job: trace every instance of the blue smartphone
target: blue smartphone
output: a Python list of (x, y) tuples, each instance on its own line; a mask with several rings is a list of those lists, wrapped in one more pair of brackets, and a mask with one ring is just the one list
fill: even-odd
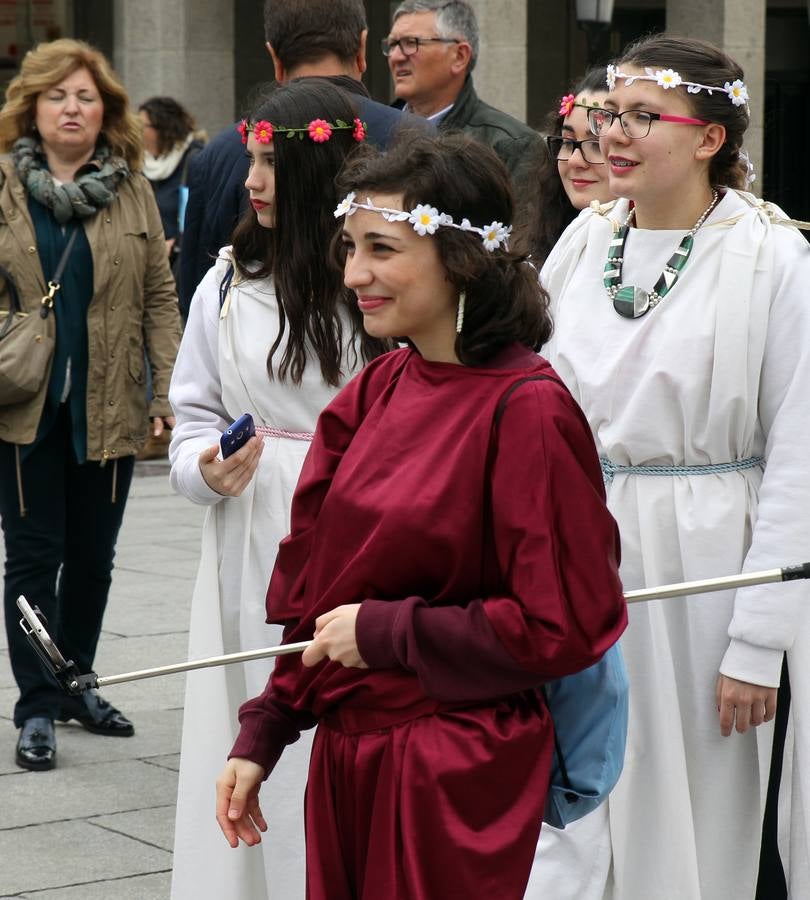
[(248, 442), (255, 434), (255, 425), (251, 414), (245, 413), (233, 422), (223, 434), (220, 439), (220, 444), (223, 461), (238, 450)]

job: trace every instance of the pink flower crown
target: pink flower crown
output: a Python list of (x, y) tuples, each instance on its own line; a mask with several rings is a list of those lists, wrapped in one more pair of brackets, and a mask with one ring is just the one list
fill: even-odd
[(567, 94), (561, 98), (558, 115), (565, 117), (569, 115), (575, 107), (579, 107), (587, 109), (599, 107), (599, 102), (595, 100), (589, 101), (584, 95), (578, 102), (574, 94)]
[(245, 118), (237, 125), (237, 129), (241, 136), (243, 145), (247, 143), (248, 134), (252, 132), (257, 142), (261, 144), (271, 144), (276, 134), (286, 134), (287, 139), (297, 137), (302, 141), (306, 134), (314, 143), (323, 143), (329, 140), (334, 131), (351, 130), (354, 141), (361, 142), (366, 139), (367, 126), (358, 118), (354, 118), (353, 123), (347, 123), (340, 119), (336, 119), (334, 124), (322, 119), (314, 119), (305, 126), (299, 127), (290, 127), (278, 125), (274, 125), (268, 121), (262, 120), (251, 123)]

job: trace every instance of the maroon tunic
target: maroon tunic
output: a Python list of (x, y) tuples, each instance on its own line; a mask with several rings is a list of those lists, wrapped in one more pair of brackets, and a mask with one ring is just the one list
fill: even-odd
[[(268, 621), (287, 623), (285, 641), (311, 639), (316, 617), (342, 604), (362, 602), (356, 628), (359, 651), (370, 669), (348, 668), (328, 660), (307, 669), (297, 655), (279, 658), (265, 693), (240, 708), (241, 731), (231, 755), (252, 759), (270, 772), (285, 746), (318, 720), (306, 800), (308, 896), (319, 899), (522, 897), (531, 866), (547, 790), (553, 742), (551, 721), (534, 687), (591, 665), (617, 640), (627, 621), (618, 572), (619, 534), (606, 506), (600, 469), (587, 421), (544, 359), (515, 346), (483, 368), (428, 362), (411, 350), (394, 351), (369, 364), (323, 412), (293, 500), (291, 535), (281, 544), (267, 599)], [(519, 385), (509, 397), (499, 426), (493, 426), (497, 404), (515, 382), (531, 375), (551, 377)]]

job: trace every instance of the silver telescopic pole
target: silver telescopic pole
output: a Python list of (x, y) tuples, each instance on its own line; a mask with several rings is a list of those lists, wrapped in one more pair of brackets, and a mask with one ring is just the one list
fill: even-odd
[[(306, 641), (213, 657), (103, 677), (91, 673), (79, 676), (72, 662), (66, 662), (48, 635), (43, 623), (24, 598), (20, 597), (17, 603), (24, 617), (20, 624), (45, 662), (70, 691), (75, 693), (90, 687), (99, 687), (199, 669), (280, 656), (304, 651), (313, 641)], [(628, 592), (624, 595), (627, 603), (641, 602), (678, 596), (712, 592), (757, 585), (810, 578), (810, 562), (802, 564), (736, 575), (673, 584)]]
[[(626, 592), (624, 596), (627, 603), (633, 603), (679, 596), (725, 590), (810, 577), (810, 571), (802, 575), (795, 575), (791, 578), (784, 578), (786, 569), (763, 570), (756, 572), (680, 583)], [(793, 568), (799, 569), (803, 567), (798, 566)]]
[[(810, 562), (799, 565), (728, 576), (660, 586), (653, 588), (626, 592), (624, 596), (628, 603), (641, 602), (678, 596), (710, 592), (784, 581), (810, 578)], [(289, 653), (303, 652), (312, 642), (306, 641), (298, 643), (217, 657), (114, 676), (98, 678), (98, 687), (112, 684), (189, 670), (271, 657)]]
[(214, 667), (302, 652), (313, 642), (311, 641), (300, 642), (219, 656), (124, 673), (117, 675), (97, 678), (97, 686), (100, 687), (203, 668)]

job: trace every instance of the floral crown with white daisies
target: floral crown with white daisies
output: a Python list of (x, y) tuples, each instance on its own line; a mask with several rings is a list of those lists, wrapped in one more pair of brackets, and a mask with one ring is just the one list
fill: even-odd
[(716, 92), (725, 93), (735, 107), (747, 104), (749, 96), (746, 86), (742, 80), (737, 79), (732, 82), (725, 82), (723, 86), (716, 85), (712, 86), (684, 80), (679, 73), (671, 69), (662, 69), (654, 70), (649, 67), (645, 67), (645, 75), (623, 73), (616, 65), (608, 64), (606, 71), (606, 82), (609, 92), (615, 89), (617, 79), (623, 79), (626, 86), (630, 86), (635, 81), (639, 80), (652, 81), (666, 90), (682, 86), (686, 87), (688, 93), (696, 94), (704, 90), (711, 96)]
[(409, 211), (377, 206), (368, 197), (365, 203), (356, 201), (356, 192), (351, 192), (340, 202), (334, 212), (335, 218), (352, 215), (359, 209), (377, 212), (388, 222), (408, 222), (420, 236), (433, 235), (439, 227), (449, 227), (463, 231), (475, 233), (481, 236), (484, 248), (491, 252), (501, 247), (508, 251), (508, 239), (512, 231), (512, 226), (505, 226), (502, 222), (494, 221), (489, 225), (484, 227), (473, 226), (467, 217), (457, 224), (449, 214), (439, 212), (434, 206), (419, 204)]
[(367, 125), (358, 118), (354, 118), (352, 124), (337, 118), (334, 123), (321, 119), (315, 119), (304, 126), (294, 127), (275, 125), (265, 119), (254, 122), (244, 119), (236, 126), (243, 144), (247, 143), (248, 134), (252, 133), (259, 144), (269, 144), (273, 142), (275, 136), (283, 134), (289, 139), (296, 138), (303, 141), (306, 135), (315, 143), (323, 143), (329, 140), (335, 131), (352, 130), (352, 136), (355, 141), (361, 142), (366, 139)]

